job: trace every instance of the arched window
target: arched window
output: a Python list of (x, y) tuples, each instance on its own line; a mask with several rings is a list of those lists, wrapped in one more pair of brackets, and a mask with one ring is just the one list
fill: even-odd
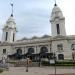
[(75, 53), (72, 53), (72, 59), (75, 60)]
[(64, 55), (63, 54), (59, 54), (58, 57), (59, 60), (64, 60)]
[(30, 54), (34, 53), (34, 48), (29, 48), (28, 51), (29, 55)]
[(48, 51), (47, 47), (41, 47), (40, 52), (40, 53), (44, 53), (48, 52)]
[(71, 47), (72, 50), (75, 50), (75, 44), (72, 44)]
[(22, 50), (21, 49), (17, 49), (17, 54), (22, 54)]

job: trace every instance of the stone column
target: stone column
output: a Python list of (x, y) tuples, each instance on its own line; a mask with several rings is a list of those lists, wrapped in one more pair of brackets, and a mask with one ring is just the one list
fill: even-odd
[(35, 54), (37, 54), (37, 44), (35, 47)]
[(52, 51), (52, 45), (50, 43), (50, 54)]
[(50, 45), (48, 45), (47, 49), (48, 47), (48, 53), (52, 52), (50, 50)]
[(25, 53), (29, 52), (28, 51), (28, 47), (26, 45), (25, 49)]
[(40, 51), (40, 46), (37, 46), (37, 53), (41, 52)]
[(26, 54), (26, 47), (22, 48), (24, 49), (23, 53), (24, 52), (23, 54)]

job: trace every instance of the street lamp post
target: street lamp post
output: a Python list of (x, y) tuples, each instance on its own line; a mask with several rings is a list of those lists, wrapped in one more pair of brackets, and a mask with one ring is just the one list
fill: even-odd
[(56, 56), (54, 52), (54, 56), (55, 68), (55, 75), (56, 75)]
[(5, 65), (6, 63), (4, 55), (2, 57), (2, 63), (4, 69), (5, 67)]
[(39, 68), (41, 65), (41, 54), (39, 54)]
[(27, 63), (26, 68), (26, 72), (28, 72), (28, 62), (29, 58), (27, 58)]
[(56, 57), (55, 53), (53, 53), (52, 58), (52, 60), (50, 55), (50, 64), (54, 64), (54, 75), (56, 75)]

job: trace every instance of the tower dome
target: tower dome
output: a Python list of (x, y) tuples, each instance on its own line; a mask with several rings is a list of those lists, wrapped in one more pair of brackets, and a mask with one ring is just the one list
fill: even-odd
[(51, 20), (53, 20), (58, 17), (61, 19), (63, 16), (61, 9), (56, 5), (58, 4), (55, 4), (51, 14)]
[(16, 24), (14, 19), (13, 16), (10, 16), (6, 22), (6, 24), (5, 24), (3, 29), (6, 28), (16, 28)]

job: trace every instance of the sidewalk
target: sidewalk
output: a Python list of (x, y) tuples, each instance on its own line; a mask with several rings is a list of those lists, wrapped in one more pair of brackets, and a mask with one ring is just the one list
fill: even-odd
[[(0, 75), (54, 75), (55, 71), (54, 67), (30, 67), (28, 68), (28, 72), (26, 72), (26, 67), (10, 67), (9, 71), (5, 71), (2, 73)], [(57, 75), (66, 75), (64, 74), (69, 75), (75, 75), (75, 69), (64, 69), (58, 68), (56, 71)]]

